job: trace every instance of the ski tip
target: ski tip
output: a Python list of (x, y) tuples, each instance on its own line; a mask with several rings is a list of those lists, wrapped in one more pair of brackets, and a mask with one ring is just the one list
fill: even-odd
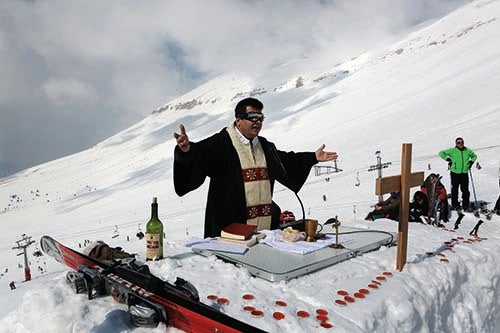
[(57, 243), (54, 239), (49, 236), (42, 236), (40, 240), (40, 246), (43, 252), (57, 260), (59, 262), (63, 262), (62, 255), (57, 245)]

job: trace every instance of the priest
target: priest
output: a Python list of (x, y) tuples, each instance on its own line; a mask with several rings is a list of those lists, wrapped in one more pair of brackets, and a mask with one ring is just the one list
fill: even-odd
[(272, 201), (273, 185), (277, 181), (296, 193), (300, 190), (307, 178), (313, 165), (319, 162), (337, 160), (337, 153), (324, 151), (325, 145), (320, 146), (315, 152), (286, 152), (278, 150), (272, 142), (259, 135), (264, 122), (263, 103), (254, 98), (245, 98), (236, 104), (234, 122), (217, 133), (198, 142), (190, 142), (184, 124), (179, 124), (179, 133), (174, 133), (177, 144), (174, 150), (174, 189), (180, 197), (202, 185), (208, 176), (210, 180), (205, 214), (204, 237), (219, 237), (221, 229), (234, 222), (256, 225), (258, 230), (275, 229), (279, 224), (280, 208)]

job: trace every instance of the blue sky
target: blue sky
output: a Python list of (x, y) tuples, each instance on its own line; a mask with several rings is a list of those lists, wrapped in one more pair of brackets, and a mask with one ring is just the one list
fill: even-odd
[(149, 115), (157, 107), (221, 73), (229, 72), (262, 73), (271, 66), (302, 57), (341, 62), (394, 38), (416, 24), (439, 17), (463, 4), (467, 0), (415, 0), (272, 1), (224, 0), (216, 1), (117, 1), (0, 1), (0, 169), (0, 178), (31, 166), (86, 149)]

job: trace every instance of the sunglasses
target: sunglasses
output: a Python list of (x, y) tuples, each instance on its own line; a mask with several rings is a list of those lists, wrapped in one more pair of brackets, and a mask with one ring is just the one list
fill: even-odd
[(465, 142), (461, 141), (457, 141), (456, 144), (462, 144)]
[(254, 123), (258, 121), (259, 121), (263, 122), (265, 117), (264, 118), (264, 114), (260, 113), (250, 112), (252, 113), (246, 113), (246, 114), (241, 116), (240, 118), (243, 119), (248, 120)]

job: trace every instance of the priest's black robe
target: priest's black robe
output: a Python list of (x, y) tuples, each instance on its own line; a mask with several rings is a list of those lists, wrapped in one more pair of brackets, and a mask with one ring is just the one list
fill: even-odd
[[(234, 222), (246, 223), (246, 199), (240, 161), (236, 150), (233, 145), (226, 129), (225, 128), (218, 133), (199, 142), (190, 142), (190, 150), (186, 153), (182, 152), (178, 146), (175, 147), (174, 156), (174, 185), (177, 195), (182, 196), (202, 185), (208, 176), (210, 180), (205, 214), (204, 237), (213, 237), (220, 236), (221, 229)], [(271, 194), (276, 180), (297, 194), (307, 178), (313, 165), (318, 162), (314, 152), (285, 152), (277, 150), (274, 144), (259, 135), (259, 140), (263, 148), (270, 177)], [(277, 228), (279, 223), (279, 208), (273, 201), (273, 216), (271, 228)]]

